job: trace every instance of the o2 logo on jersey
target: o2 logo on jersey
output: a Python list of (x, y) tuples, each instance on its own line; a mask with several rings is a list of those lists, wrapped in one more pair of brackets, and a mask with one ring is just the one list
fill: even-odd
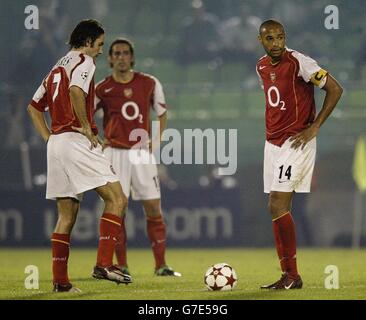
[(285, 103), (282, 99), (281, 101), (279, 89), (275, 86), (273, 85), (268, 89), (267, 94), (268, 102), (271, 107), (280, 107), (281, 112), (282, 111), (286, 110), (285, 105)]
[[(125, 119), (130, 121), (134, 120), (138, 118), (139, 123), (143, 124), (143, 116), (144, 115), (140, 114), (138, 105), (134, 102), (132, 101), (128, 101), (122, 105), (121, 111), (122, 115)], [(128, 114), (127, 111), (127, 109), (132, 109), (132, 114)]]

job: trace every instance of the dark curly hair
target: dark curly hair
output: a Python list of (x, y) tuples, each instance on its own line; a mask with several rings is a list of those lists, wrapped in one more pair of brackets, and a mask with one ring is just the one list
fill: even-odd
[(86, 43), (89, 39), (94, 45), (95, 40), (103, 34), (106, 33), (105, 32), (101, 24), (97, 21), (92, 19), (82, 20), (75, 28), (72, 32), (68, 43), (70, 46), (70, 48), (78, 48), (86, 46)]

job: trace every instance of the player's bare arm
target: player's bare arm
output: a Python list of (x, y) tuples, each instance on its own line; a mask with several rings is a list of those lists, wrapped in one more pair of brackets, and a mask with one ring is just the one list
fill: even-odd
[(154, 138), (156, 142), (152, 143), (150, 143), (149, 148), (151, 153), (153, 150), (153, 146), (159, 146), (161, 142), (161, 138), (163, 133), (167, 126), (167, 110), (165, 113), (158, 117), (159, 121), (160, 130), (159, 135), (158, 137), (154, 137), (153, 140)]
[(340, 98), (342, 94), (343, 89), (337, 81), (328, 73), (326, 83), (322, 89), (326, 91), (326, 95), (323, 104), (322, 108), (318, 115), (312, 124), (307, 128), (301, 132), (292, 137), (289, 141), (293, 141), (291, 147), (295, 149), (295, 150), (299, 148), (303, 149), (307, 143), (317, 135), (321, 126), (326, 120), (332, 112)]
[(71, 127), (75, 130), (86, 136), (91, 143), (91, 149), (97, 146), (99, 142), (98, 137), (94, 135), (92, 131), (89, 123), (87, 119), (86, 108), (85, 94), (83, 90), (75, 85), (70, 88), (70, 97), (73, 108), (78, 119), (81, 125), (81, 128)]
[(45, 120), (43, 112), (38, 111), (38, 110), (31, 105), (29, 105), (28, 108), (28, 112), (37, 131), (42, 137), (43, 138), (45, 142), (47, 142), (51, 134), (50, 130)]
[(163, 133), (166, 128), (167, 124), (167, 110), (164, 114), (159, 117), (160, 127), (160, 140)]

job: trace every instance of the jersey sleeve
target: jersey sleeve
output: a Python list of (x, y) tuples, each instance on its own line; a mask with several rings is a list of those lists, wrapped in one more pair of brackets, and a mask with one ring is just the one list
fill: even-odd
[(153, 94), (152, 107), (156, 112), (159, 117), (163, 115), (167, 110), (164, 92), (163, 93), (163, 88), (159, 80), (153, 77), (154, 81), (155, 81), (155, 85)]
[(258, 64), (256, 67), (256, 71), (258, 78), (260, 87), (263, 89), (264, 89), (264, 87), (262, 79), (258, 71)]
[(94, 112), (95, 114), (98, 110), (103, 109), (103, 102), (102, 98), (100, 94), (100, 83), (98, 83), (97, 85), (96, 83), (95, 89), (94, 106)]
[(44, 80), (35, 93), (30, 104), (31, 105), (36, 109), (41, 112), (43, 112), (47, 111), (48, 106), (47, 105), (47, 93), (45, 85), (45, 81)]
[(298, 60), (299, 64), (299, 71), (298, 75), (303, 78), (305, 82), (309, 82), (310, 81), (314, 84), (321, 88), (325, 85), (327, 73), (327, 71), (322, 69), (315, 60), (310, 57), (309, 57), (298, 52), (294, 52), (293, 54), (296, 59)]
[(92, 58), (90, 57), (86, 57), (84, 61), (80, 64), (72, 71), (71, 76), (69, 87), (76, 86), (80, 88), (87, 94), (88, 94), (90, 85), (94, 75), (95, 70), (95, 66)]

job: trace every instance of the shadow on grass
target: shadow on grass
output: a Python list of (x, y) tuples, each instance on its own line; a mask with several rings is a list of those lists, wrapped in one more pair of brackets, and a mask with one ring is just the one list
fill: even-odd
[(215, 299), (224, 300), (280, 300), (297, 299), (298, 295), (295, 297), (291, 295), (283, 295), (284, 291), (267, 290), (263, 290), (259, 289), (256, 291), (247, 291), (235, 290), (231, 292), (231, 293), (227, 295), (223, 295), (218, 298), (218, 297), (214, 295), (211, 297), (213, 298), (205, 296), (207, 300), (217, 300)]
[(51, 291), (47, 292), (37, 293), (25, 295), (20, 295), (16, 297), (12, 297), (4, 300), (81, 300), (85, 299), (86, 300), (90, 297), (95, 295), (95, 293), (91, 292), (69, 293), (65, 292), (59, 293), (55, 293)]
[(71, 283), (80, 281), (85, 282), (94, 282), (99, 280), (97, 279), (96, 279), (91, 276), (89, 277), (82, 277), (74, 278), (70, 279)]

